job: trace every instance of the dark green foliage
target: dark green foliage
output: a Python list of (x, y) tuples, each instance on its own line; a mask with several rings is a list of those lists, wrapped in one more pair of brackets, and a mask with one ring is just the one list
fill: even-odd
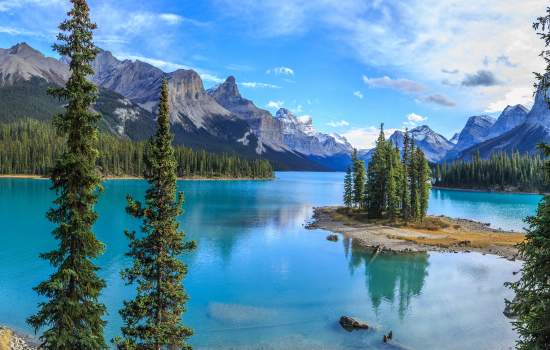
[(353, 204), (353, 180), (352, 176), (353, 176), (351, 167), (348, 167), (345, 177), (344, 182), (344, 193), (343, 198), (344, 204), (347, 208), (351, 208)]
[[(523, 350), (537, 350), (550, 349), (550, 196), (546, 195), (539, 205), (536, 216), (526, 219), (529, 226), (525, 241), (519, 245), (520, 255), (524, 261), (522, 268), (522, 275), (519, 281), (507, 284), (516, 292), (515, 302), (511, 305), (512, 313), (519, 317), (514, 321), (514, 325), (520, 336), (517, 348)], [(550, 46), (550, 6), (545, 17), (540, 17), (534, 26), (536, 30), (542, 29), (540, 36), (545, 41), (546, 47)], [(541, 53), (547, 64), (546, 73), (537, 75), (539, 89), (549, 88), (547, 78), (550, 71), (550, 52), (546, 50)], [(540, 145), (546, 156), (550, 156), (550, 147), (546, 145)], [(550, 161), (544, 168), (550, 177)]]
[[(516, 295), (515, 301), (511, 304), (512, 313), (519, 317), (513, 323), (520, 336), (517, 349), (541, 350), (550, 348), (550, 196), (546, 195), (539, 205), (536, 216), (529, 217), (526, 221), (529, 225), (525, 241), (519, 245), (520, 254), (523, 260), (522, 276), (518, 282), (506, 284), (515, 291)], [(546, 145), (545, 150), (546, 154), (550, 157), (550, 149)], [(550, 174), (550, 162), (546, 169)]]
[[(9, 124), (0, 124), (0, 174), (17, 174), (48, 175), (56, 160), (66, 148), (64, 139), (58, 136), (54, 127), (49, 124), (32, 120), (24, 120)], [(178, 165), (177, 173), (179, 177), (238, 178), (272, 178), (273, 172), (270, 163), (264, 160), (250, 160), (231, 155), (210, 153), (177, 146), (175, 152)], [(99, 158), (97, 162), (99, 169), (104, 176), (131, 176), (142, 177), (145, 167), (143, 160), (145, 143), (121, 139), (105, 133), (100, 133), (98, 146), (99, 152)]]
[(382, 123), (381, 127), (380, 134), (377, 140), (375, 150), (371, 160), (368, 166), (367, 185), (366, 206), (369, 217), (374, 218), (382, 217), (384, 208), (386, 207), (387, 186), (389, 163), (388, 165), (387, 140), (386, 142)]
[(481, 159), (479, 154), (475, 154), (471, 161), (463, 161), (461, 160), (450, 163), (439, 164), (434, 167), (434, 176), (435, 186), (477, 189), (504, 190), (509, 189), (530, 192), (550, 190), (546, 175), (543, 169), (544, 159), (541, 155), (521, 155), (518, 151), (510, 155), (505, 153), (494, 154), (488, 159)]
[[(416, 147), (406, 131), (404, 141), (404, 149), (402, 155), (397, 146), (386, 140), (382, 123), (380, 135), (378, 139), (371, 159), (369, 163), (366, 179), (364, 205), (359, 209), (365, 209), (369, 218), (386, 218), (392, 221), (402, 220), (406, 222), (413, 219), (421, 222), (427, 213), (431, 186), (431, 172), (428, 162), (420, 148)], [(357, 187), (358, 176), (353, 176), (353, 187)], [(346, 175), (345, 184), (345, 190), (348, 186), (348, 178)], [(345, 191), (343, 199), (347, 197)]]
[(119, 349), (159, 350), (164, 349), (191, 349), (185, 340), (192, 335), (192, 330), (182, 325), (181, 320), (188, 297), (185, 292), (182, 283), (188, 268), (180, 259), (183, 253), (188, 253), (196, 247), (194, 242), (184, 242), (184, 234), (179, 229), (177, 218), (182, 212), (183, 193), (177, 193), (176, 182), (176, 169), (177, 165), (172, 144), (172, 135), (170, 131), (167, 81), (162, 85), (157, 134), (151, 139), (146, 158), (145, 177), (150, 186), (146, 193), (144, 206), (129, 196), (127, 210), (130, 215), (143, 220), (141, 237), (137, 237), (135, 232), (125, 232), (130, 240), (130, 250), (127, 255), (133, 259), (133, 266), (124, 270), (122, 274), (128, 284), (137, 284), (137, 292), (134, 300), (126, 301), (120, 313), (124, 321), (122, 329), (123, 337), (115, 341)]
[(364, 204), (365, 190), (365, 164), (363, 160), (358, 159), (357, 155), (357, 151), (354, 149), (352, 157), (353, 175), (353, 200), (354, 206), (362, 208)]
[(67, 146), (54, 167), (51, 177), (54, 191), (59, 195), (54, 202), (55, 206), (47, 214), (50, 221), (58, 225), (52, 233), (59, 243), (57, 249), (42, 255), (54, 268), (53, 274), (34, 289), (47, 299), (39, 305), (38, 313), (29, 318), (29, 323), (37, 330), (45, 327), (44, 333), (40, 336), (42, 349), (92, 350), (106, 348), (103, 335), (105, 307), (98, 300), (101, 291), (105, 284), (97, 275), (97, 268), (92, 261), (104, 251), (103, 243), (99, 242), (92, 231), (92, 227), (97, 218), (94, 208), (100, 183), (100, 177), (96, 167), (98, 152), (96, 148), (98, 133), (96, 124), (101, 117), (90, 110), (97, 96), (96, 87), (86, 78), (94, 73), (90, 64), (94, 59), (97, 51), (92, 41), (92, 31), (96, 28), (89, 18), (89, 8), (84, 0), (72, 0), (73, 8), (68, 14), (69, 18), (60, 25), (59, 44), (54, 45), (54, 49), (61, 55), (71, 58), (71, 75), (65, 87), (53, 90), (52, 94), (67, 102), (65, 113), (55, 116), (55, 122), (58, 132), (66, 138)]

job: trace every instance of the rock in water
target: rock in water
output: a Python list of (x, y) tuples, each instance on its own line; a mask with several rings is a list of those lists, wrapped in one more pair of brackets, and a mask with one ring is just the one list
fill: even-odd
[(337, 242), (338, 240), (338, 236), (334, 234), (330, 234), (332, 235), (328, 235), (326, 239), (330, 241)]
[(348, 316), (342, 316), (339, 321), (340, 325), (345, 329), (348, 331), (351, 331), (357, 329), (369, 329), (369, 328), (368, 324), (364, 322)]

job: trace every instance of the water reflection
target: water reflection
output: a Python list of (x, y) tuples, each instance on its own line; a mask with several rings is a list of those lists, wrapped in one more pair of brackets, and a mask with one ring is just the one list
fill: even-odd
[[(375, 312), (377, 312), (382, 302), (385, 301), (393, 304), (397, 302), (400, 317), (403, 318), (409, 306), (412, 297), (421, 295), (425, 279), (428, 275), (428, 254), (424, 253), (418, 254), (397, 255), (395, 254), (376, 254), (372, 251), (359, 246), (351, 241), (351, 249), (350, 268), (353, 272), (364, 265), (367, 290)], [(350, 244), (344, 241), (345, 249), (349, 249)]]

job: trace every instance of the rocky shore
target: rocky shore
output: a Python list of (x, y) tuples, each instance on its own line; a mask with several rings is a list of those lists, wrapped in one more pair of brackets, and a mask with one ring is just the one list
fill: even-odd
[(523, 240), (524, 235), (516, 232), (509, 232), (492, 229), (486, 224), (464, 219), (454, 219), (446, 217), (430, 217), (425, 221), (438, 225), (417, 227), (402, 225), (391, 225), (386, 223), (367, 220), (351, 215), (347, 215), (345, 209), (338, 207), (320, 207), (314, 209), (313, 221), (307, 225), (307, 229), (321, 229), (342, 235), (353, 239), (355, 244), (362, 247), (373, 249), (380, 253), (409, 253), (435, 251), (444, 252), (479, 252), (483, 254), (491, 254), (500, 256), (510, 260), (515, 260), (518, 256), (517, 244)]
[(31, 339), (15, 332), (15, 331), (3, 326), (0, 326), (0, 350), (37, 350), (37, 344)]

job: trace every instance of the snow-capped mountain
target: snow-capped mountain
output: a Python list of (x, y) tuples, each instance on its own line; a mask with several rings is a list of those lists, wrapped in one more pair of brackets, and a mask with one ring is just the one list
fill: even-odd
[(280, 150), (287, 150), (307, 156), (320, 157), (330, 157), (341, 154), (351, 155), (352, 147), (344, 137), (337, 135), (330, 135), (317, 132), (314, 127), (312, 118), (308, 116), (300, 117), (293, 114), (290, 110), (282, 108), (273, 116), (267, 111), (259, 108), (251, 101), (241, 96), (235, 77), (230, 76), (226, 81), (207, 92), (221, 105), (239, 118), (246, 121), (251, 125), (252, 131), (258, 139), (262, 146), (259, 151), (264, 147), (269, 147)]
[[(424, 153), (429, 162), (438, 162), (442, 160), (450, 150), (454, 149), (454, 144), (449, 141), (443, 136), (435, 132), (429, 127), (426, 125), (422, 125), (409, 131), (409, 135), (414, 141), (416, 146), (420, 148)], [(405, 132), (398, 130), (391, 135), (388, 140), (401, 150), (403, 149)], [(368, 162), (371, 158), (373, 154), (373, 150), (368, 151), (360, 151), (358, 154), (359, 158)]]

